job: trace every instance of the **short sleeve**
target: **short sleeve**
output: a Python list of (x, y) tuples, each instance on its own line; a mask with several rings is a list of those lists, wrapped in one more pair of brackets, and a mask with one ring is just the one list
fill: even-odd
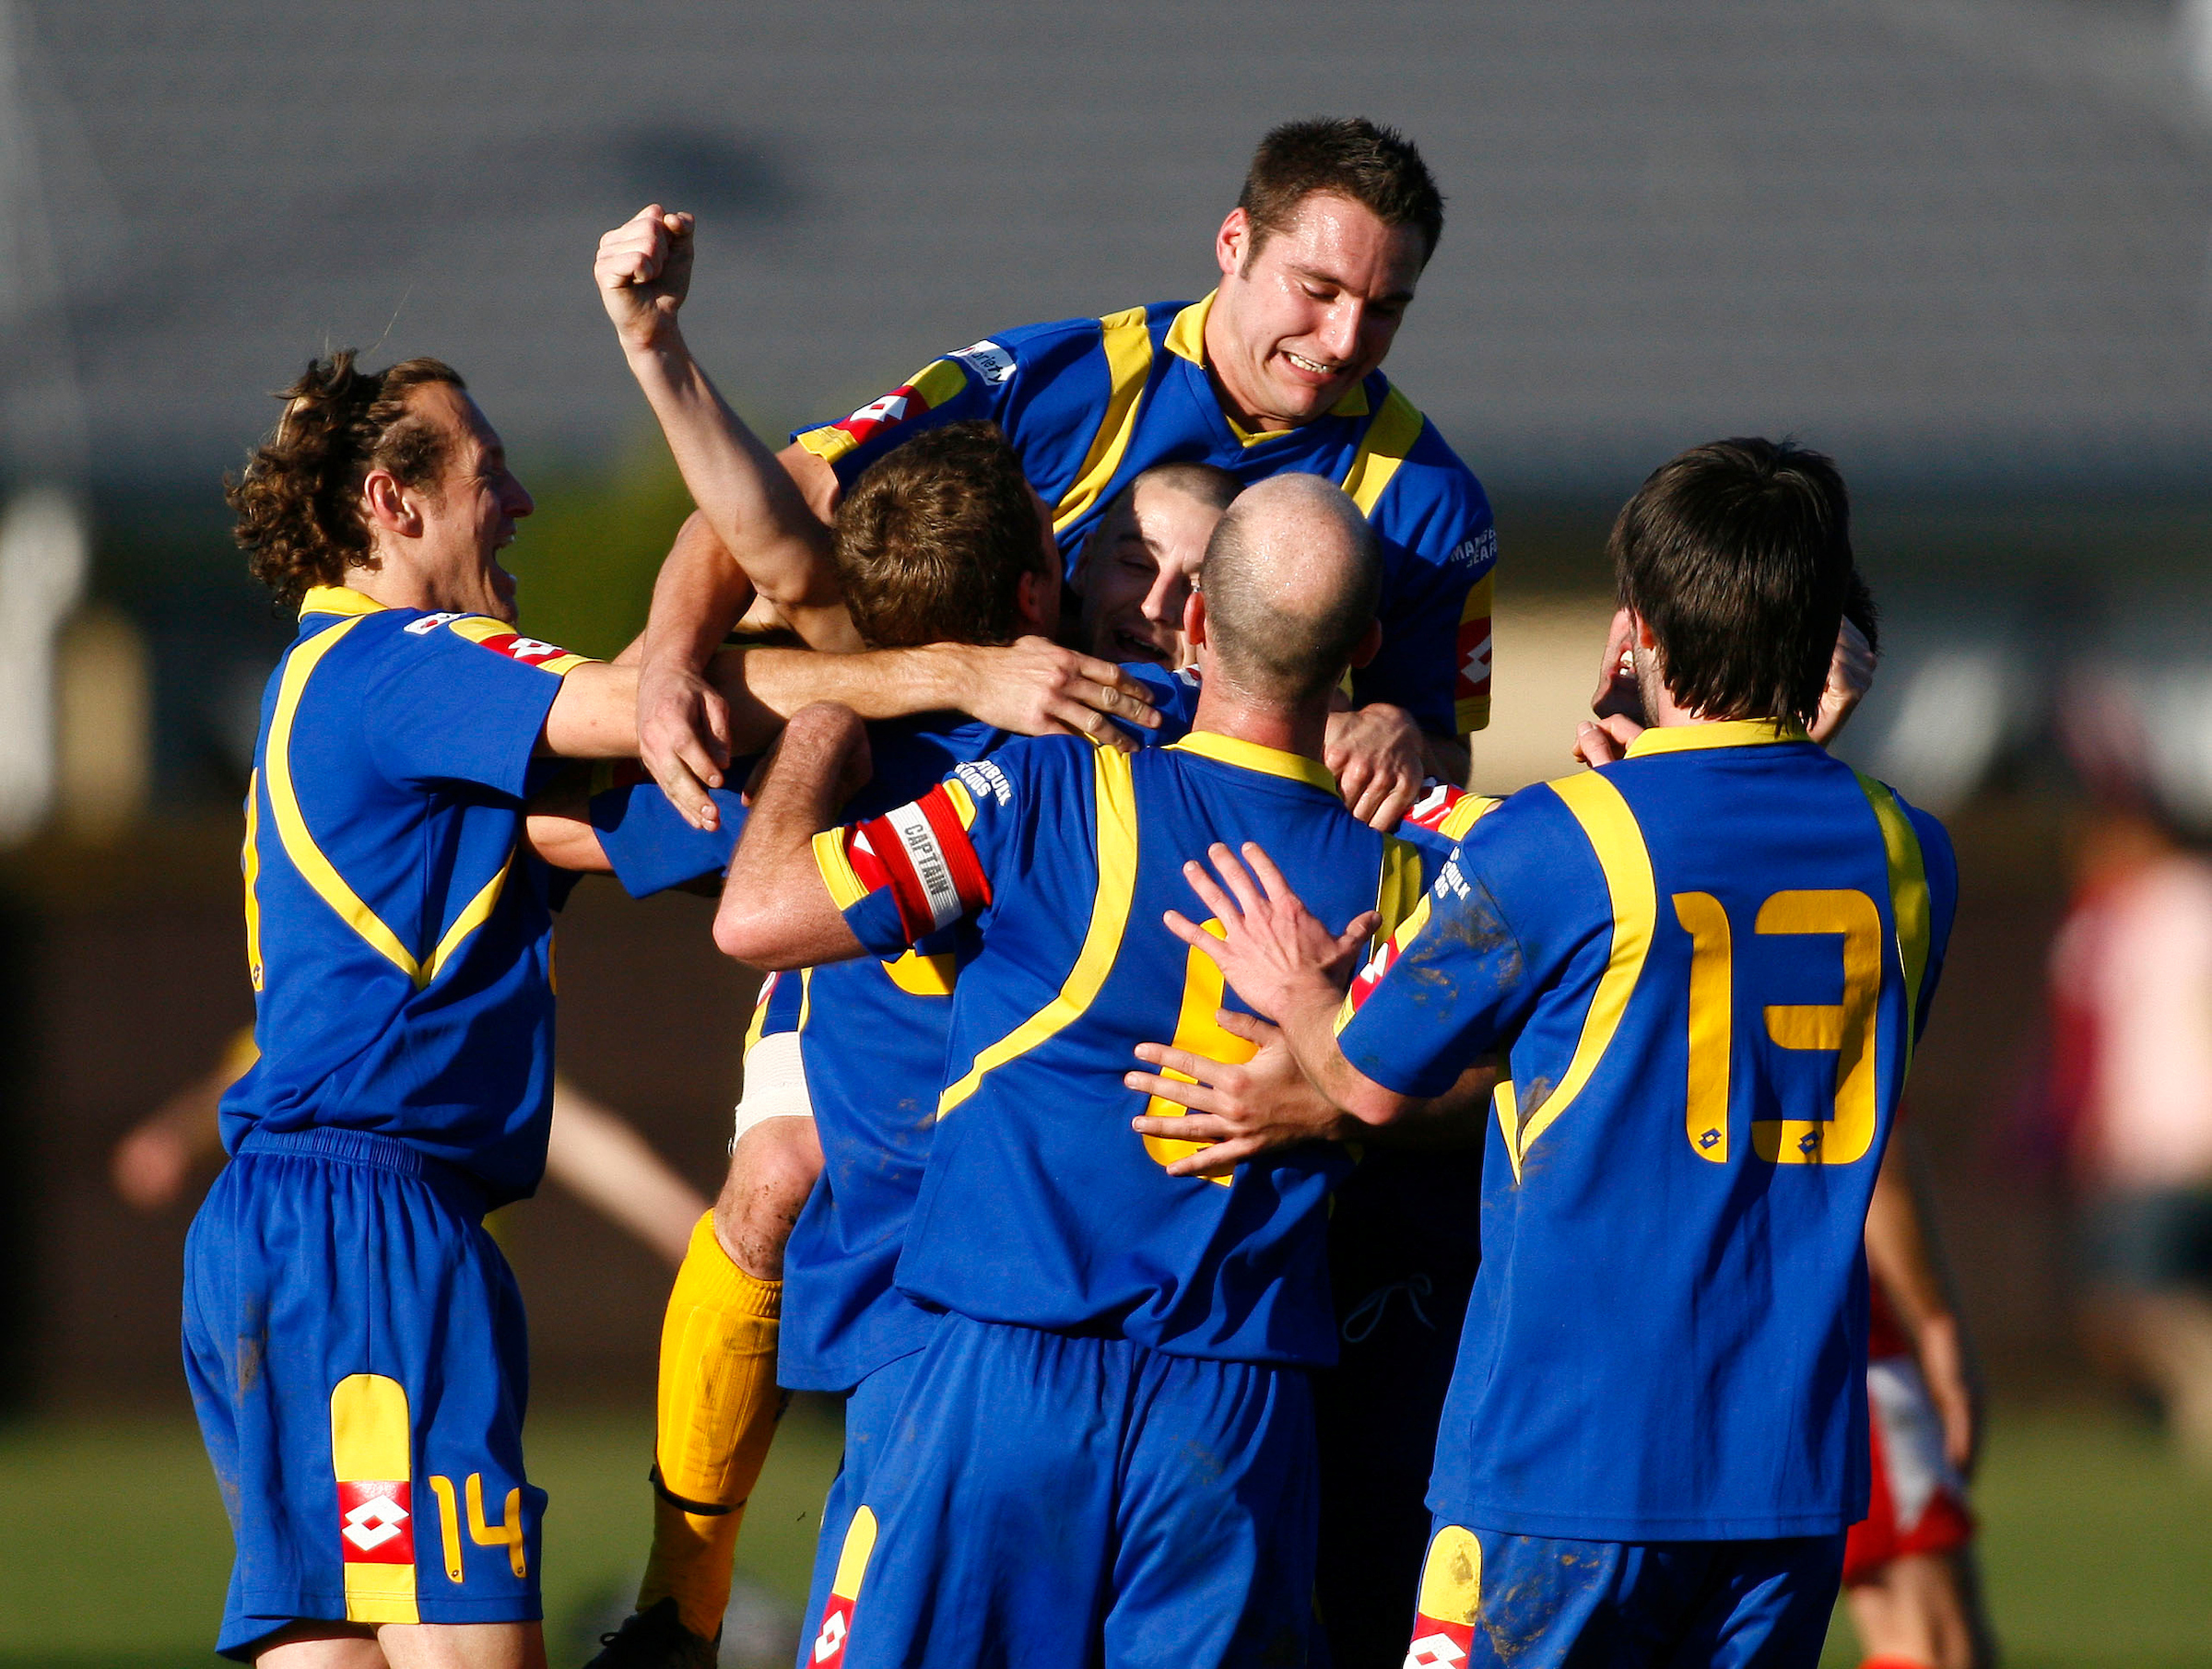
[(865, 947), (876, 956), (896, 956), (930, 935), (984, 911), (993, 899), (992, 876), (1003, 860), (1016, 815), (1014, 786), (1007, 774), (990, 759), (964, 763), (924, 795), (881, 815), (815, 836), (815, 859), (832, 899)]
[[(698, 830), (680, 814), (657, 784), (634, 761), (625, 761), (595, 772), (588, 816), (617, 878), (629, 896), (640, 898), (725, 872), (748, 812), (740, 794), (728, 789), (709, 792), (719, 814), (717, 829)], [(729, 780), (745, 781), (750, 774), (751, 761), (734, 760)]]
[(505, 623), (480, 616), (426, 614), (394, 632), (385, 650), (385, 663), (364, 688), (364, 734), (379, 770), (391, 782), (417, 788), (453, 782), (471, 783), (518, 798), (525, 793), (532, 759), (548, 713), (566, 675), (590, 659), (518, 633)]
[(1491, 684), (1493, 571), (1498, 549), (1492, 511), (1480, 485), (1430, 426), (1379, 500), (1371, 520), (1385, 547), (1386, 582), (1382, 616), (1383, 645), (1374, 663), (1354, 675), (1354, 696), (1363, 705), (1383, 700), (1405, 708), (1430, 733), (1463, 735), (1488, 726)]
[(1401, 1094), (1430, 1097), (1446, 1091), (1470, 1062), (1519, 1024), (1534, 997), (1528, 965), (1516, 932), (1479, 871), (1482, 829), (1478, 827), (1460, 851), (1445, 862), (1421, 903), (1357, 975), (1339, 1019), (1338, 1043), (1350, 1064), (1371, 1080)]
[(1201, 685), (1195, 669), (1172, 672), (1150, 663), (1123, 664), (1118, 670), (1143, 687), (1163, 723), (1155, 729), (1117, 721), (1118, 726), (1140, 743), (1157, 746), (1169, 746), (1187, 736), (1194, 723)]
[(837, 421), (794, 431), (792, 440), (832, 466), (841, 488), (849, 488), (872, 463), (904, 441), (929, 429), (956, 421), (988, 418), (1005, 422), (1005, 405), (1017, 361), (1012, 352), (988, 339), (933, 360), (906, 382)]

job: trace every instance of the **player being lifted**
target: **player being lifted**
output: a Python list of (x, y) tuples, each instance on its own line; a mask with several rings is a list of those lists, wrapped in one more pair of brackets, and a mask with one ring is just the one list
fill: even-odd
[(897, 1271), (900, 1290), (937, 1311), (898, 1418), (900, 1443), (881, 1460), (839, 1550), (813, 1651), (826, 1664), (1302, 1662), (1312, 1630), (1313, 1455), (1305, 1369), (1334, 1356), (1322, 1208), (1344, 1157), (1316, 1148), (1215, 1182), (1169, 1174), (1187, 1144), (1141, 1142), (1126, 1123), (1146, 1103), (1119, 1082), (1124, 1052), (1149, 1030), (1187, 1019), (1185, 1041), (1214, 1040), (1218, 991), (1158, 924), (1150, 903), (1179, 886), (1171, 854), (1208, 829), (1269, 830), (1347, 926), (1345, 954), (1421, 890), (1418, 854), (1352, 819), (1318, 757), (1333, 686), (1372, 645), (1379, 556), (1355, 505), (1324, 481), (1291, 476), (1247, 489), (1217, 528), (1185, 618), (1205, 674), (1191, 736), (1134, 756), (1053, 738), (1010, 746), (884, 817), (825, 833), (859, 736), (849, 714), (821, 707), (793, 720), (731, 866), (716, 935), (729, 953), (776, 968), (888, 955), (967, 922), (976, 944), (952, 995), (950, 1048), (922, 1191)]
[[(1829, 460), (1792, 446), (1746, 440), (1693, 449), (1655, 472), (1617, 522), (1611, 544), (1649, 728), (1617, 764), (1516, 794), (1477, 826), (1422, 907), (1345, 996), (1330, 970), (1337, 943), (1262, 849), (1211, 849), (1220, 880), (1187, 866), (1222, 938), (1179, 919), (1175, 930), (1253, 1007), (1277, 1018), (1307, 1076), (1347, 1116), (1335, 1133), (1421, 1117), (1423, 1102), (1488, 1050), (1508, 1052), (1486, 1158), (1482, 1260), (1441, 1428), (1430, 1498), (1435, 1519), (1409, 1663), (1710, 1661), (1811, 1665), (1819, 1656), (1850, 1525), (1868, 1500), (1865, 1218), (1895, 1104), (1935, 987), (1955, 903), (1955, 867), (1941, 827), (1806, 740), (1852, 573), (1846, 494)], [(1193, 1127), (1206, 1136), (1248, 1134), (1218, 1116)]]
[[(1351, 682), (1358, 711), (1332, 727), (1326, 752), (1333, 768), (1355, 758), (1386, 760), (1394, 801), (1375, 821), (1388, 828), (1414, 800), (1425, 775), (1465, 781), (1465, 734), (1488, 723), (1494, 530), (1481, 485), (1380, 369), (1442, 229), (1442, 199), (1414, 146), (1391, 130), (1353, 118), (1291, 123), (1265, 135), (1215, 243), (1220, 287), (1205, 299), (1011, 330), (942, 358), (847, 419), (800, 432), (773, 490), (802, 495), (823, 522), (841, 492), (883, 452), (935, 423), (988, 416), (1006, 430), (1049, 508), (1063, 553), (1074, 557), (1102, 511), (1132, 478), (1162, 461), (1210, 462), (1248, 482), (1286, 472), (1317, 473), (1339, 483), (1373, 523), (1383, 548), (1382, 650)], [(652, 304), (616, 314), (625, 349), (692, 489), (727, 546), (753, 503), (732, 488), (730, 416), (675, 324), (690, 270), (691, 217), (652, 206), (603, 239), (596, 271), (611, 311), (626, 288)], [(664, 573), (647, 637), (641, 719), (648, 765), (679, 805), (704, 816), (704, 791), (728, 766), (716, 701), (695, 674), (753, 594), (729, 557), (702, 549), (689, 567)], [(787, 580), (763, 588), (794, 626), (823, 600), (820, 566), (794, 560)]]

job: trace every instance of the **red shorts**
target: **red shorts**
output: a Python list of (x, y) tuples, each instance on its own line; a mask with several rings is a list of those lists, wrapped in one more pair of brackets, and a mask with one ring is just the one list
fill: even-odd
[(1945, 1456), (1940, 1419), (1915, 1361), (1909, 1356), (1890, 1356), (1870, 1361), (1868, 1374), (1871, 1434), (1872, 1483), (1868, 1517), (1849, 1530), (1842, 1580), (1846, 1586), (1872, 1581), (1890, 1561), (1904, 1556), (1950, 1553), (1969, 1545), (1976, 1525), (1966, 1505), (1964, 1482)]

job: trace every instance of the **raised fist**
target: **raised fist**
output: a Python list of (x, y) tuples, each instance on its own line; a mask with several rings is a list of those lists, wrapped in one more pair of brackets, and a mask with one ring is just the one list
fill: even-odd
[(653, 204), (600, 240), (594, 275), (608, 313), (627, 348), (651, 348), (665, 333), (672, 330), (688, 289), (693, 257), (694, 217)]

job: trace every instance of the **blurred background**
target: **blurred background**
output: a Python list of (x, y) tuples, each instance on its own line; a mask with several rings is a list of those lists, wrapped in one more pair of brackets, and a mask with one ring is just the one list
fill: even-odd
[[(1447, 232), (1388, 367), (1491, 488), (1500, 530), (1494, 729), (1475, 743), (1476, 785), (1496, 791), (1562, 772), (1611, 612), (1601, 547), (1612, 512), (1656, 462), (1717, 434), (1789, 432), (1836, 455), (1855, 489), (1858, 550), (1886, 613), (1882, 670), (1842, 751), (1948, 819), (1960, 847), (1962, 911), (1910, 1110), (1994, 1408), (1979, 1494), (1992, 1610), (2013, 1664), (2212, 1664), (2212, 905), (2197, 843), (2212, 814), (2212, 5), (2143, 0), (1559, 0), (1547, 5), (991, 6), (529, 5), (300, 6), (232, 0), (0, 0), (0, 1664), (206, 1664), (229, 1546), (176, 1360), (180, 1246), (213, 1160), (116, 1144), (218, 1064), (251, 1011), (238, 899), (239, 812), (261, 686), (288, 633), (229, 544), (219, 479), (275, 417), (267, 394), (330, 347), (447, 358), (466, 375), (540, 506), (512, 555), (532, 634), (606, 653), (641, 625), (652, 571), (688, 504), (613, 345), (589, 277), (597, 236), (654, 198), (700, 216), (688, 335), (727, 394), (764, 433), (844, 414), (937, 353), (1013, 324), (1204, 293), (1213, 235), (1260, 132), (1293, 115), (1364, 112), (1416, 137), (1449, 197)], [(668, 1273), (655, 1252), (553, 1186), (501, 1224), (533, 1313), (533, 1468), (554, 1493), (547, 1567), (556, 1663), (578, 1661), (642, 1562), (653, 1348)], [(702, 1191), (719, 1181), (749, 981), (712, 951), (699, 899), (630, 901), (587, 885), (561, 924), (562, 1068)], [(802, 1406), (755, 1507), (743, 1556), (772, 1635), (802, 1577), (835, 1422)], [(2156, 1010), (2165, 1047), (2122, 1059), (2121, 1019)]]

